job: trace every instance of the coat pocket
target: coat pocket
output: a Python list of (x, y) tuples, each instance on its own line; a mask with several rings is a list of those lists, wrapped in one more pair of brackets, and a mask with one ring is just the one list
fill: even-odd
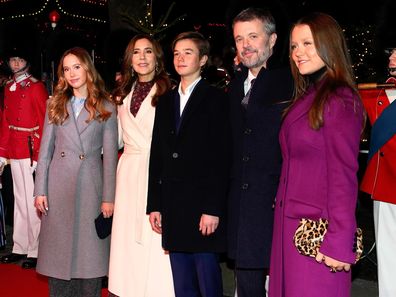
[(308, 203), (304, 201), (292, 199), (290, 199), (285, 206), (285, 214), (287, 217), (300, 219), (303, 218), (315, 220), (318, 220), (322, 215), (322, 210), (319, 206)]

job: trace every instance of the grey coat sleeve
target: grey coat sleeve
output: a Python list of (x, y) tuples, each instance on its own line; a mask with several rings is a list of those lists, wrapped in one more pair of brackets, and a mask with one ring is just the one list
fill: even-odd
[(35, 175), (34, 197), (41, 195), (48, 196), (48, 172), (50, 163), (53, 155), (55, 144), (55, 125), (49, 122), (48, 113), (46, 113), (44, 124), (43, 133), (41, 142), (40, 147), (38, 162)]
[(112, 115), (104, 124), (103, 149), (103, 194), (102, 198), (103, 202), (114, 202), (115, 196), (116, 175), (116, 171), (118, 159), (118, 130), (117, 115), (115, 107), (112, 104), (111, 109)]

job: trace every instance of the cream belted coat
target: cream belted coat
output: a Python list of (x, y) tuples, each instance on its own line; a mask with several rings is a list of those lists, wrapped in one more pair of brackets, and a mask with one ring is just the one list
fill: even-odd
[(148, 173), (149, 157), (155, 109), (151, 104), (152, 98), (156, 91), (155, 85), (142, 103), (136, 117), (131, 114), (130, 109), (133, 89), (118, 108), (119, 133), (124, 145), (124, 151), (120, 158), (117, 171), (116, 195), (111, 242), (111, 249), (109, 279), (109, 291), (119, 296), (126, 297), (159, 297), (174, 296), (173, 284), (170, 265), (169, 256), (161, 247), (161, 236), (153, 231), (149, 222), (149, 218), (146, 214), (146, 207), (148, 184)]

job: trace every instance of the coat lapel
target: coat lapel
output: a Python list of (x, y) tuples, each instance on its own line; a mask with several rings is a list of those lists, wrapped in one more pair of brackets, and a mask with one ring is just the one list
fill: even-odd
[(151, 89), (149, 93), (143, 101), (140, 107), (138, 112), (135, 118), (133, 115), (130, 111), (132, 100), (133, 87), (131, 91), (125, 98), (122, 105), (120, 105), (119, 109), (121, 108), (122, 109), (122, 113), (124, 113), (125, 119), (127, 119), (128, 123), (132, 124), (142, 135), (146, 135), (144, 130), (142, 130), (142, 126), (141, 122), (147, 120), (148, 113), (150, 112), (152, 108), (153, 108), (151, 104), (152, 100), (153, 97), (156, 92), (156, 87), (155, 83), (152, 89)]
[(83, 107), (77, 119), (76, 120), (78, 130), (80, 135), (84, 132), (84, 130), (93, 122), (91, 121), (87, 123), (87, 119), (89, 118), (89, 112), (84, 108)]
[(81, 149), (82, 149), (82, 145), (81, 143), (79, 130), (77, 125), (77, 121), (74, 116), (74, 114), (70, 100), (69, 100), (66, 107), (69, 115), (68, 119), (67, 119), (63, 125), (64, 127), (70, 131), (69, 134), (72, 139), (73, 142)]
[(200, 106), (201, 102), (201, 101), (205, 99), (203, 93), (206, 88), (206, 83), (202, 78), (195, 87), (189, 98), (187, 103), (184, 109), (180, 119), (180, 126), (179, 130), (180, 132), (191, 117), (196, 109)]
[(289, 127), (291, 125), (296, 121), (307, 114), (313, 102), (314, 97), (314, 93), (312, 88), (308, 93), (298, 100), (291, 109), (288, 113), (285, 119), (283, 124), (285, 127)]
[[(135, 118), (131, 113), (129, 113), (132, 118), (139, 122), (143, 119), (145, 118), (145, 116), (150, 109), (151, 105), (151, 102), (153, 97), (156, 92), (156, 85), (154, 84), (149, 93), (143, 101)], [(130, 109), (131, 100), (129, 100), (129, 106), (128, 106)]]

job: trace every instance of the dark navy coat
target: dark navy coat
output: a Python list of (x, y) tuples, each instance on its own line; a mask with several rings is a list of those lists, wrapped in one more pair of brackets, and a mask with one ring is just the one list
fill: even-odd
[[(160, 211), (162, 216), (162, 242), (165, 249), (175, 252), (226, 252), (226, 205), (230, 159), (228, 151), (230, 147), (228, 113), (228, 102), (226, 94), (221, 90), (211, 86), (203, 78), (195, 87), (183, 111), (180, 127), (177, 132), (175, 121), (175, 97), (179, 95), (177, 87), (160, 98), (156, 110), (151, 148), (149, 171), (149, 182), (147, 212)], [(202, 213), (220, 217), (219, 225), (216, 231), (209, 236), (203, 236), (199, 230), (199, 224)]]
[(234, 260), (237, 268), (269, 268), (269, 263), (273, 224), (273, 206), (279, 180), (281, 165), (281, 155), (278, 137), (283, 110), (288, 106), (292, 97), (293, 89), (293, 83), (291, 74), (288, 68), (262, 68), (257, 77), (251, 92), (248, 106), (246, 110), (240, 105), (244, 95), (244, 82), (248, 74), (246, 69), (239, 73), (229, 85), (228, 93), (230, 102), (230, 120), (231, 124), (233, 157), (231, 173), (228, 207), (228, 256)]

